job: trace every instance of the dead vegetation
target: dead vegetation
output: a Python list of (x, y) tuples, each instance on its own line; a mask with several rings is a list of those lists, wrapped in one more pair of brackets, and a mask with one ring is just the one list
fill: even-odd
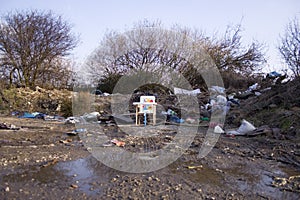
[(7, 112), (17, 111), (22, 112), (39, 112), (51, 114), (55, 113), (58, 114), (65, 114), (61, 112), (62, 110), (67, 113), (69, 113), (68, 108), (71, 104), (71, 92), (67, 90), (59, 90), (55, 89), (51, 90), (47, 90), (37, 86), (35, 90), (31, 90), (31, 89), (27, 87), (23, 88), (19, 88), (5, 89), (0, 92), (0, 110), (4, 113), (8, 114)]

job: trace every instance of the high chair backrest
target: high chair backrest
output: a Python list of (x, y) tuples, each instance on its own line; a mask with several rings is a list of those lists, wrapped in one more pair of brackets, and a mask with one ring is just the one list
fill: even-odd
[(140, 97), (139, 108), (139, 113), (153, 113), (154, 111), (154, 105), (156, 105), (155, 100), (155, 96), (142, 96)]

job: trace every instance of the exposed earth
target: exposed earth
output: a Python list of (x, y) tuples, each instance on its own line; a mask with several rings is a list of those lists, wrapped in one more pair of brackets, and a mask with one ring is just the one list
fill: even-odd
[[(299, 106), (296, 101), (286, 101), (285, 107), (281, 104), (286, 96), (275, 98), (276, 94), (268, 98), (269, 93), (258, 97), (251, 97), (241, 102), (241, 107), (234, 109), (228, 114), (225, 127), (236, 127), (241, 118), (248, 117), (257, 127), (267, 125), (272, 128), (277, 127), (280, 131), (252, 136), (230, 136), (221, 134), (217, 143), (209, 154), (202, 159), (198, 158), (199, 150), (204, 140), (207, 128), (205, 124), (199, 128), (198, 132), (192, 143), (179, 159), (166, 167), (150, 173), (126, 173), (108, 167), (93, 157), (82, 140), (81, 134), (75, 135), (71, 132), (77, 127), (73, 125), (58, 121), (48, 121), (41, 119), (30, 119), (7, 115), (1, 115), (0, 123), (14, 124), (17, 130), (0, 129), (0, 199), (160, 199), (300, 199), (300, 149), (299, 124)], [(165, 131), (157, 132), (151, 136), (146, 138), (125, 134), (114, 123), (104, 123), (99, 125), (99, 134), (105, 135), (111, 139), (115, 139), (116, 143), (107, 145), (99, 144), (107, 150), (111, 148), (121, 148), (128, 151), (137, 152), (145, 150), (150, 151), (161, 148), (171, 142), (176, 132), (176, 125), (165, 125)], [(146, 127), (151, 130), (152, 125)], [(273, 118), (271, 113), (275, 113)]]
[[(13, 117), (2, 117), (1, 120), (23, 128), (19, 130), (0, 130), (1, 154), (0, 166), (1, 170), (0, 180), (1, 188), (0, 199), (7, 199), (299, 199), (300, 195), (299, 157), (300, 153), (299, 141), (270, 139), (264, 136), (250, 137), (227, 137), (222, 135), (213, 149), (208, 156), (202, 159), (197, 158), (199, 149), (203, 141), (205, 129), (201, 130), (188, 150), (174, 163), (160, 170), (154, 172), (141, 174), (130, 174), (112, 169), (93, 158), (82, 143), (78, 136), (70, 136), (66, 133), (75, 128), (60, 122), (44, 121), (40, 119), (20, 119)], [(127, 145), (127, 149), (136, 148), (139, 144), (132, 139), (133, 143)], [(158, 136), (162, 142), (168, 139), (166, 134)], [(115, 127), (109, 126), (108, 130), (114, 131)], [(150, 143), (149, 147), (160, 143)], [(114, 134), (115, 138), (123, 139)]]

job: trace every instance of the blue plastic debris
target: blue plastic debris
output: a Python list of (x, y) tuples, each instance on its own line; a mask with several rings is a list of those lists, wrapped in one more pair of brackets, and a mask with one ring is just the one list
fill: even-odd
[(21, 116), (18, 117), (20, 118), (35, 118), (36, 116), (30, 113), (26, 112), (23, 112), (25, 113)]
[(272, 72), (271, 71), (268, 75), (268, 76), (273, 78), (277, 77), (281, 77), (283, 75), (275, 71)]

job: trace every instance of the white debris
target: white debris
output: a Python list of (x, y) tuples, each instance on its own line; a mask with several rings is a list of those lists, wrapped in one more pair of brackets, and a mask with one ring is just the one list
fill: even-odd
[(214, 133), (221, 134), (223, 134), (225, 132), (218, 124), (216, 127), (215, 125), (214, 132)]
[(181, 89), (183, 88), (178, 88), (174, 87), (174, 93), (177, 94), (184, 94), (193, 96), (197, 96), (196, 95), (201, 93), (200, 89), (191, 90)]
[(226, 131), (227, 134), (232, 135), (244, 135), (251, 131), (254, 131), (256, 128), (249, 122), (244, 119), (243, 119), (241, 124), (239, 128), (236, 130), (234, 130)]

